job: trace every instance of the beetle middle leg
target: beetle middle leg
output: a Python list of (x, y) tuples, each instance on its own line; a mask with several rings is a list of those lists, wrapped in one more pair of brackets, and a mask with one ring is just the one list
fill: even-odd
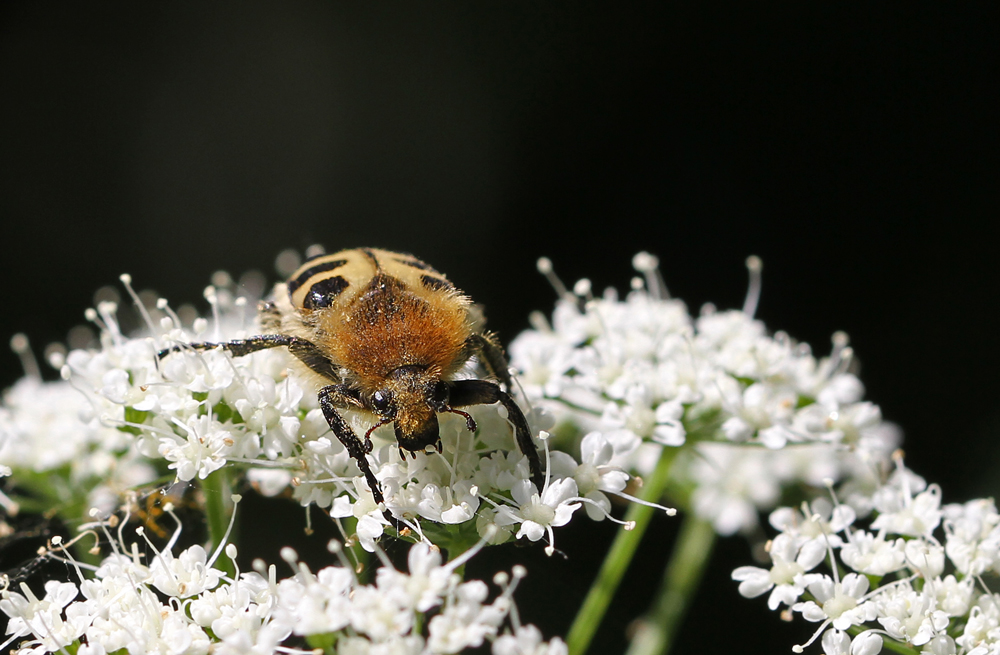
[(512, 390), (512, 382), (509, 370), (509, 364), (495, 334), (490, 332), (473, 334), (466, 340), (466, 349), (469, 354), (478, 356), (479, 360), (489, 375), (496, 378), (506, 387), (508, 391)]
[(504, 391), (495, 383), (484, 380), (469, 379), (457, 381), (451, 384), (449, 404), (453, 407), (499, 403), (507, 410), (508, 418), (514, 426), (515, 438), (522, 453), (528, 458), (532, 481), (541, 494), (544, 484), (544, 478), (538, 453), (531, 436), (527, 422), (522, 411), (509, 394)]
[(289, 352), (314, 372), (330, 381), (337, 381), (341, 379), (336, 365), (328, 359), (316, 345), (304, 338), (281, 334), (264, 334), (244, 339), (218, 343), (210, 342), (202, 342), (178, 344), (157, 352), (157, 358), (161, 359), (169, 354), (186, 350), (207, 351), (221, 347), (237, 358), (261, 350), (279, 347), (287, 347)]

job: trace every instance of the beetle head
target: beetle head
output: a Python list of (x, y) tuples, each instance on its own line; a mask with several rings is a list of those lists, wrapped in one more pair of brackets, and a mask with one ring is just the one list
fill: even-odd
[(396, 438), (400, 447), (411, 452), (423, 451), (428, 446), (438, 445), (439, 439), (439, 424), (437, 416), (438, 411), (447, 411), (448, 386), (441, 382), (439, 372), (421, 366), (404, 366), (396, 369), (387, 377), (382, 388), (372, 394), (371, 407), (385, 421), (393, 421)]

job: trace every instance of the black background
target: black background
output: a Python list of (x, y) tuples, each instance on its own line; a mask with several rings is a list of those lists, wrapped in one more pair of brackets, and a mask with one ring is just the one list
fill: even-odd
[[(756, 4), (675, 2), (619, 7), (596, 3), (343, 4), (242, 2), (231, 4), (12, 4), (0, 11), (0, 294), (0, 336), (24, 330), (39, 350), (80, 322), (94, 291), (125, 272), (177, 303), (198, 300), (213, 270), (271, 269), (282, 248), (377, 246), (413, 252), (441, 270), (487, 308), (491, 323), (507, 341), (527, 325), (528, 311), (551, 308), (552, 292), (534, 271), (535, 258), (548, 254), (567, 282), (588, 275), (598, 288), (628, 285), (631, 255), (640, 249), (658, 253), (669, 288), (696, 310), (705, 301), (738, 308), (745, 291), (744, 257), (759, 254), (765, 262), (761, 319), (826, 353), (832, 331), (847, 330), (860, 357), (869, 398), (905, 430), (909, 466), (943, 485), (946, 502), (997, 493), (1000, 424), (997, 286), (998, 139), (996, 90), (1000, 68), (995, 11), (970, 4)], [(808, 629), (780, 623), (761, 601), (740, 600), (728, 571), (749, 559), (745, 541), (725, 540), (682, 634), (679, 652), (784, 651)], [(551, 635), (565, 633), (575, 603), (613, 530), (582, 520), (556, 537), (568, 560), (546, 560), (538, 548), (500, 549), (487, 568), (527, 558), (530, 574), (518, 596), (523, 616)], [(676, 525), (658, 521), (593, 652), (620, 652), (626, 623), (647, 605)], [(17, 358), (0, 352), (0, 384), (9, 385), (21, 374)]]

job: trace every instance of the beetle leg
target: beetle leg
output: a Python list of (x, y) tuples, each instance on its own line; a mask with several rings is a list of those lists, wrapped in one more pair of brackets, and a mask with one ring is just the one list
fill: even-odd
[(236, 356), (243, 356), (257, 351), (276, 347), (289, 346), (295, 338), (287, 335), (274, 334), (256, 336), (245, 339), (219, 343), (205, 342), (177, 344), (171, 347), (158, 352), (157, 357), (161, 359), (171, 353), (187, 350), (194, 350), (199, 351), (210, 350), (220, 347)]
[[(359, 439), (337, 410), (340, 407), (351, 406), (351, 402), (345, 402), (345, 397), (352, 398), (343, 385), (331, 385), (322, 388), (318, 395), (320, 406), (329, 425), (334, 433), (347, 450), (349, 456), (354, 459), (366, 480), (376, 503), (384, 506), (385, 500), (380, 486), (365, 455), (372, 449)], [(383, 515), (390, 523), (394, 527), (398, 529), (402, 527), (401, 523), (391, 515), (388, 509), (383, 509)]]
[(490, 376), (499, 380), (508, 390), (512, 390), (512, 382), (509, 371), (509, 365), (495, 334), (488, 332), (481, 334), (472, 334), (466, 341), (466, 348), (470, 355), (476, 355)]
[(178, 344), (158, 352), (157, 358), (161, 359), (171, 353), (187, 350), (206, 351), (220, 347), (237, 357), (243, 356), (261, 350), (284, 346), (288, 348), (289, 352), (306, 365), (312, 371), (329, 380), (340, 381), (338, 367), (323, 354), (316, 345), (306, 339), (282, 334), (265, 334), (245, 339), (219, 343), (204, 342), (185, 344)]
[(509, 394), (504, 391), (495, 383), (489, 381), (472, 379), (452, 382), (450, 389), (450, 405), (459, 407), (472, 405), (500, 403), (507, 411), (508, 419), (514, 426), (515, 438), (521, 451), (528, 458), (532, 481), (540, 493), (544, 485), (544, 478), (538, 453), (531, 436), (524, 414)]

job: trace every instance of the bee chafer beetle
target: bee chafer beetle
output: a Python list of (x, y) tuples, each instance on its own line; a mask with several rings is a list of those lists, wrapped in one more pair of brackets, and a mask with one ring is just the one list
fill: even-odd
[[(438, 413), (454, 413), (464, 417), (469, 431), (476, 431), (475, 420), (461, 407), (499, 403), (506, 409), (520, 451), (527, 457), (533, 484), (541, 491), (544, 482), (539, 457), (522, 410), (496, 380), (511, 389), (507, 362), (495, 336), (480, 329), (471, 310), (471, 300), (438, 271), (411, 255), (361, 247), (315, 257), (305, 262), (285, 283), (275, 285), (273, 299), (260, 303), (260, 320), (266, 334), (229, 342), (180, 344), (157, 353), (160, 358), (181, 349), (208, 350), (221, 347), (236, 357), (273, 347), (286, 347), (317, 380), (319, 404), (331, 429), (360, 468), (377, 503), (384, 506), (384, 495), (365, 455), (372, 451), (371, 433), (380, 426), (392, 423), (402, 457), (434, 447), (441, 453)], [(376, 419), (361, 439), (339, 413), (345, 409), (369, 411)], [(494, 380), (455, 378), (473, 356)], [(386, 509), (386, 519), (398, 524)]]

